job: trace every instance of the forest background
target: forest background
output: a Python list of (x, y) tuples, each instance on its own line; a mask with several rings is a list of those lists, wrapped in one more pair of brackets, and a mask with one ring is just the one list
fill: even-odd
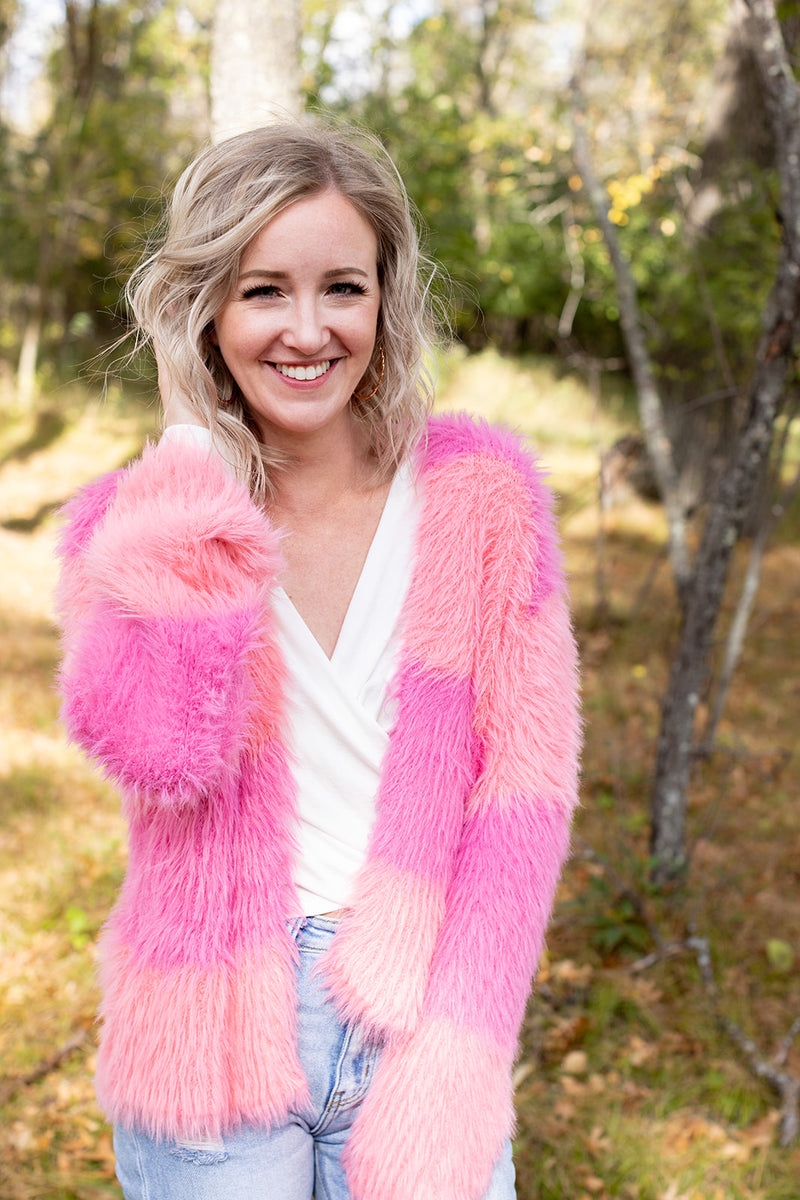
[[(427, 253), (444, 265), (454, 338), (438, 360), (440, 403), (522, 427), (543, 455), (557, 489), (584, 669), (587, 744), (575, 843), (524, 1033), (516, 1079), (519, 1126), (516, 1148), (519, 1199), (797, 1200), (800, 995), (798, 680), (797, 323), (800, 210), (792, 190), (792, 149), (800, 118), (792, 65), (800, 48), (799, 6), (721, 0), (593, 5), (582, 0), (304, 0), (294, 49), (301, 104), (359, 121), (386, 142), (421, 213)], [(0, 0), (0, 555), (0, 1196), (4, 1199), (118, 1197), (108, 1134), (91, 1099), (95, 938), (124, 872), (124, 833), (115, 796), (63, 741), (52, 684), (58, 653), (52, 597), (56, 509), (77, 485), (128, 460), (159, 427), (152, 363), (107, 354), (125, 328), (120, 291), (147, 238), (156, 235), (168, 187), (211, 132), (213, 0), (68, 0), (50, 5)], [(668, 729), (678, 687), (691, 706), (677, 843), (657, 840), (670, 795), (658, 773), (675, 759)], [(724, 514), (717, 541), (733, 553), (715, 598), (697, 584), (716, 513)], [(759, 462), (746, 439), (776, 357), (781, 384), (760, 427)], [(748, 489), (724, 490), (740, 459), (753, 462)], [(786, 105), (769, 89), (782, 64)], [(711, 627), (692, 643), (692, 611)], [(276, 38), (264, 60), (287, 54)], [(680, 654), (698, 674), (687, 684)]]

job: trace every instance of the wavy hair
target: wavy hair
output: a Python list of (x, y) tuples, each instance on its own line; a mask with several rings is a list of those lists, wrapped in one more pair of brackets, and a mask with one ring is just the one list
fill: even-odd
[(430, 301), (431, 264), (421, 256), (412, 208), (396, 168), (377, 140), (353, 129), (327, 125), (286, 123), (247, 131), (204, 150), (183, 173), (175, 187), (158, 247), (134, 270), (125, 293), (138, 333), (138, 343), (151, 340), (174, 381), (211, 433), (221, 453), (230, 461), (258, 503), (272, 494), (271, 473), (283, 462), (276, 450), (259, 442), (246, 403), (211, 337), (215, 317), (234, 289), (243, 251), (266, 224), (294, 202), (333, 189), (345, 197), (374, 230), (378, 245), (378, 275), (382, 291), (376, 345), (383, 348), (383, 376), (378, 353), (354, 391), (373, 395), (364, 401), (352, 396), (352, 409), (366, 427), (379, 478), (386, 478), (407, 455), (423, 430), (432, 399), (432, 381), (424, 363), (425, 350), (431, 348), (435, 326)]

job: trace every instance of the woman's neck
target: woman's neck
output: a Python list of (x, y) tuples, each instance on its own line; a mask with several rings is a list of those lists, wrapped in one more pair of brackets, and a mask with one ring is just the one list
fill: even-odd
[(273, 496), (268, 506), (271, 512), (287, 518), (301, 518), (331, 512), (340, 504), (349, 502), (354, 496), (368, 492), (376, 486), (376, 464), (365, 430), (354, 422), (352, 428), (324, 443), (300, 444), (288, 452), (286, 462), (275, 474)]

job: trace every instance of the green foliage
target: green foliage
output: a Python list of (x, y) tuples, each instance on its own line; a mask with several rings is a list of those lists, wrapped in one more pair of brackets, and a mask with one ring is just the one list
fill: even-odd
[(652, 948), (652, 937), (642, 917), (642, 913), (629, 894), (621, 893), (612, 886), (604, 876), (592, 876), (589, 881), (589, 889), (584, 901), (591, 910), (589, 925), (591, 930), (590, 944), (605, 957), (622, 954), (641, 954)]
[(175, 175), (194, 151), (207, 123), (203, 76), (197, 65), (208, 34), (178, 0), (114, 0), (97, 5), (71, 7), (70, 25), (59, 30), (48, 65), (49, 113), (31, 137), (6, 128), (1, 146), (4, 174), (0, 211), (5, 233), (0, 252), (0, 273), (6, 281), (7, 307), (0, 307), (0, 324), (21, 334), (21, 318), (41, 321), (46, 354), (74, 371), (91, 346), (107, 340), (114, 327), (121, 285), (142, 245), (144, 234), (159, 217), (158, 192), (165, 178)]
[(88, 916), (82, 908), (70, 904), (64, 914), (64, 921), (67, 929), (70, 944), (74, 950), (80, 951), (90, 942), (92, 935)]
[(765, 947), (767, 959), (771, 967), (778, 973), (787, 974), (793, 969), (795, 958), (794, 949), (784, 940), (776, 938), (769, 938)]
[[(337, 73), (336, 18), (331, 0), (309, 0), (309, 23), (317, 32), (314, 46), (320, 55), (313, 96), (326, 95), (342, 112), (377, 130), (396, 160), (426, 224), (429, 251), (445, 265), (455, 284), (457, 331), (471, 349), (493, 341), (505, 350), (580, 351), (600, 358), (624, 356), (614, 278), (608, 256), (572, 165), (570, 126), (562, 98), (581, 13), (567, 0), (541, 7), (501, 0), (489, 4), (438, 2), (399, 40), (383, 29), (374, 39), (380, 69), (357, 77)], [(713, 237), (694, 238), (683, 213), (692, 157), (701, 146), (702, 124), (711, 93), (727, 6), (720, 0), (692, 0), (692, 4), (644, 9), (630, 2), (593, 12), (588, 34), (586, 80), (591, 126), (597, 129), (596, 155), (609, 187), (609, 204), (638, 285), (653, 357), (666, 395), (679, 403), (747, 377), (769, 274), (779, 238), (773, 181), (766, 171), (745, 180), (736, 162), (719, 181), (723, 199)], [(572, 323), (560, 330), (559, 321), (572, 285), (581, 291)]]
[[(398, 53), (397, 75), (404, 81), (389, 98), (380, 88), (362, 97), (356, 106), (360, 119), (377, 130), (398, 162), (407, 186), (429, 229), (429, 252), (444, 264), (456, 285), (458, 329), (471, 345), (484, 343), (487, 329), (495, 330), (503, 344), (503, 330), (511, 330), (513, 345), (520, 341), (513, 331), (548, 320), (562, 306), (564, 293), (562, 237), (557, 227), (535, 217), (564, 191), (569, 162), (562, 150), (560, 167), (553, 164), (553, 149), (541, 149), (544, 120), (531, 117), (522, 81), (531, 61), (517, 61), (511, 52), (504, 60), (502, 86), (495, 59), (502, 46), (525, 46), (538, 21), (528, 6), (497, 4), (482, 25), (471, 5), (454, 11), (448, 6), (419, 21)], [(530, 343), (547, 343), (542, 330)], [(341, 105), (352, 113), (351, 98)]]

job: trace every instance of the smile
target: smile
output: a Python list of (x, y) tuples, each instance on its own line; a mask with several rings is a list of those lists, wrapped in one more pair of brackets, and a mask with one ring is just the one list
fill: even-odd
[(278, 372), (288, 378), (301, 381), (314, 380), (326, 373), (331, 368), (331, 360), (325, 360), (308, 366), (276, 363), (271, 364)]

